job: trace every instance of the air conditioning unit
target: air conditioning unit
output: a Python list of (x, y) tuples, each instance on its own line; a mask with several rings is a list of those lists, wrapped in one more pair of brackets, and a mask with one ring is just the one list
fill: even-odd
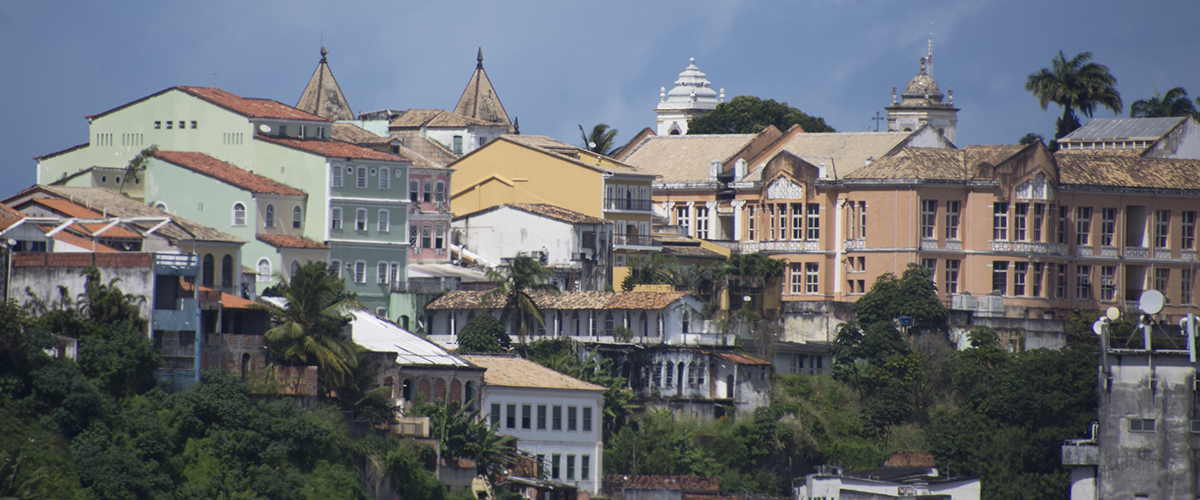
[(581, 252), (573, 252), (571, 255), (571, 260), (574, 261), (579, 261), (583, 259), (583, 253)]
[(503, 257), (505, 258), (501, 258), (501, 265), (507, 266), (511, 265), (513, 261), (513, 257)]

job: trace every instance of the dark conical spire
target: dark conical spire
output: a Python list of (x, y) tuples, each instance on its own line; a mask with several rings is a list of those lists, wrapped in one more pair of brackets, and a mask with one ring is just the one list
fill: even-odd
[(477, 66), (453, 111), (456, 114), (496, 124), (502, 124), (511, 125), (511, 121), (499, 99), (483, 67), (482, 49), (480, 48), (477, 54)]
[(482, 51), (481, 47), (479, 47), (477, 57), (477, 69), (482, 69), (483, 67), (483, 60)]
[(328, 51), (323, 45), (320, 51), (321, 59), (309, 82), (296, 106), (297, 108), (324, 118), (335, 120), (353, 120), (354, 116), (328, 65), (327, 58)]
[(513, 133), (517, 135), (520, 135), (519, 124), (519, 117), (515, 117), (513, 123)]

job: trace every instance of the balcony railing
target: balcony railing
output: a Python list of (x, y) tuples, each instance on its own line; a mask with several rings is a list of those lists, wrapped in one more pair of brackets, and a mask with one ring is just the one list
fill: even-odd
[(773, 252), (815, 252), (820, 250), (818, 241), (814, 240), (807, 240), (797, 241), (785, 240), (783, 241), (742, 242), (741, 247), (742, 253)]
[(962, 241), (955, 239), (948, 239), (945, 243), (945, 250), (960, 251), (962, 250)]
[(860, 250), (865, 249), (865, 238), (852, 238), (844, 241), (844, 250)]
[(604, 210), (610, 210), (648, 212), (652, 211), (652, 200), (646, 199), (605, 198)]
[(613, 246), (662, 246), (654, 240), (651, 235), (645, 235), (613, 234)]
[(1126, 258), (1135, 259), (1148, 259), (1150, 255), (1149, 249), (1146, 247), (1125, 247), (1124, 252)]
[(937, 250), (939, 247), (939, 243), (938, 239), (934, 238), (922, 238), (920, 242), (920, 246), (921, 250)]
[[(1010, 252), (1029, 255), (1029, 254), (1050, 255), (1063, 255), (1067, 253), (1067, 245), (1058, 243), (1020, 241), (994, 240), (990, 244), (993, 252)], [(1080, 256), (1091, 256), (1093, 251), (1091, 246), (1077, 247)], [(961, 241), (956, 241), (957, 245), (957, 249), (961, 249)]]

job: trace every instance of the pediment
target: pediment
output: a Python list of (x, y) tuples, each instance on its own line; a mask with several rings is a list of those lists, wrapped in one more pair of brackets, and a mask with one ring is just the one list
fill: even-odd
[(780, 177), (769, 184), (767, 190), (767, 199), (804, 199), (804, 189), (803, 185), (794, 182), (786, 177)]

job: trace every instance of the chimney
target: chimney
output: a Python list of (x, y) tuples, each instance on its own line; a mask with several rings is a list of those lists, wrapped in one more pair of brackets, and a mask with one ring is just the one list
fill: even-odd
[(735, 173), (734, 182), (739, 182), (746, 176), (747, 172), (747, 163), (745, 159), (739, 159), (735, 164)]
[(721, 161), (717, 160), (713, 160), (710, 162), (709, 179), (710, 182), (716, 182), (717, 178), (721, 171), (722, 165)]

